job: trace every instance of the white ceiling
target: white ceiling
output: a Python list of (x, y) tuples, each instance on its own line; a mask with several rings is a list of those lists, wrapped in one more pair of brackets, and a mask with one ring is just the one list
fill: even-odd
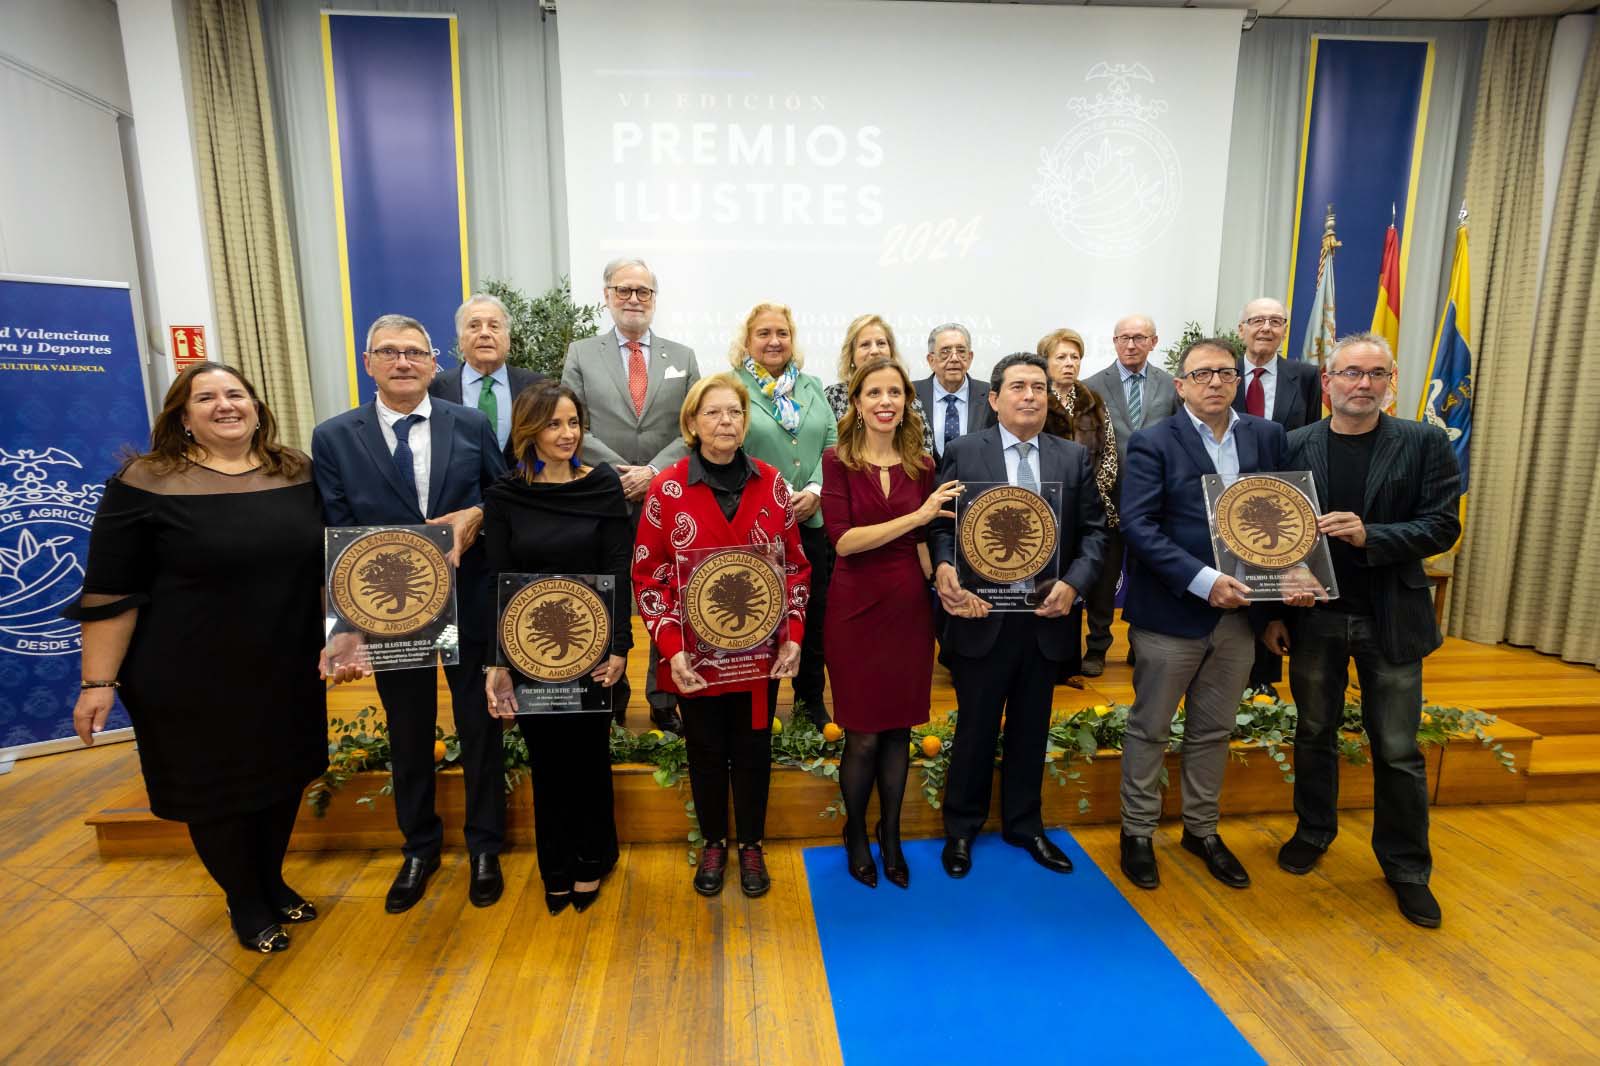
[(1168, 8), (1201, 8), (1254, 9), (1263, 17), (1404, 19), (1411, 20), (1449, 20), (1568, 14), (1589, 11), (1597, 8), (1597, 0), (988, 0), (995, 3), (1003, 2), (1071, 6), (1126, 6)]

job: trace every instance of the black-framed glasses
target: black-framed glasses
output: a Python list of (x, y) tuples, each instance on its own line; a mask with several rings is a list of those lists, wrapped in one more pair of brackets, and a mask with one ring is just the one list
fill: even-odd
[(1244, 320), (1244, 324), (1252, 328), (1259, 328), (1263, 326), (1270, 326), (1274, 328), (1282, 328), (1288, 323), (1285, 317), (1272, 315), (1270, 316), (1253, 316)]
[(1236, 368), (1230, 367), (1222, 368), (1199, 368), (1181, 375), (1199, 385), (1205, 385), (1210, 383), (1214, 376), (1223, 384), (1229, 384), (1238, 380), (1239, 372)]
[(1385, 384), (1393, 375), (1391, 370), (1384, 368), (1365, 370), (1357, 368), (1348, 368), (1338, 371), (1328, 371), (1329, 376), (1338, 377), (1352, 384), (1357, 382), (1364, 377), (1370, 379), (1373, 383), (1378, 385)]
[(438, 349), (400, 348), (386, 346), (366, 353), (371, 357), (383, 364), (393, 364), (403, 357), (410, 362), (425, 362), (435, 359), (438, 354)]
[(1119, 334), (1113, 337), (1114, 342), (1119, 344), (1128, 343), (1136, 345), (1142, 345), (1155, 339), (1154, 336), (1141, 333), (1134, 333), (1132, 334)]
[(626, 301), (637, 298), (640, 302), (649, 302), (653, 297), (656, 291), (651, 288), (643, 286), (607, 286), (608, 290), (616, 294), (621, 300)]

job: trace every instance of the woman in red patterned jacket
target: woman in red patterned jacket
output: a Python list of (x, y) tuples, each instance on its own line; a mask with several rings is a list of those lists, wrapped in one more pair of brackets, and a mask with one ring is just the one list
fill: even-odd
[[(773, 467), (749, 458), (742, 449), (749, 411), (749, 392), (731, 373), (702, 378), (690, 389), (680, 414), (680, 429), (691, 453), (661, 472), (648, 487), (631, 568), (639, 613), (659, 651), (658, 685), (680, 696), (692, 794), (704, 842), (693, 886), (704, 896), (720, 893), (726, 869), (730, 778), (734, 796), (742, 892), (751, 897), (763, 895), (770, 885), (761, 847), (770, 775), (771, 712), (780, 679), (796, 675), (803, 639), (810, 567), (802, 550), (786, 482)], [(782, 544), (785, 576), (776, 656), (767, 674), (734, 681), (704, 676), (691, 665), (684, 619), (679, 552)]]

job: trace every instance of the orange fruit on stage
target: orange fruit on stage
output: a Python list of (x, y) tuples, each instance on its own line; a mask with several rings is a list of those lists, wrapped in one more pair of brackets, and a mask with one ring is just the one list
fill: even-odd
[(772, 717), (772, 732), (775, 734), (782, 734), (784, 726), (782, 719), (781, 719), (775, 713)]
[(1272, 697), (1263, 693), (1264, 694), (1257, 694), (1252, 697), (1252, 702), (1256, 704), (1272, 704), (1276, 701)]
[(834, 742), (840, 740), (844, 735), (843, 729), (833, 722), (828, 722), (823, 726), (822, 731), (823, 736), (826, 741)]
[(928, 757), (932, 757), (937, 756), (942, 749), (942, 741), (936, 734), (927, 734), (922, 738), (921, 745), (923, 754)]
[(443, 740), (436, 740), (434, 746), (433, 751), (434, 759), (436, 763), (443, 761), (446, 757), (447, 751), (447, 746)]
[(1097, 717), (1103, 717), (1111, 713), (1112, 707), (1106, 704), (1093, 706), (1092, 710)]

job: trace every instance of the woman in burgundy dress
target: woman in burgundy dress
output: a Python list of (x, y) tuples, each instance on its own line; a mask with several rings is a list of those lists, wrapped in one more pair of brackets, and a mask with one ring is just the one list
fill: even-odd
[(935, 517), (953, 517), (947, 509), (962, 490), (957, 481), (934, 487), (932, 460), (923, 452), (921, 419), (911, 406), (912, 384), (898, 361), (882, 358), (862, 362), (849, 382), (849, 408), (841, 421), (838, 445), (824, 453), (822, 508), (825, 528), (838, 556), (829, 597), (836, 597), (823, 626), (834, 697), (835, 721), (847, 732), (840, 776), (847, 816), (844, 834), (850, 875), (872, 888), (878, 879), (865, 827), (866, 808), (876, 782), (881, 818), (876, 829), (886, 877), (904, 889), (910, 880), (900, 846), (899, 821), (909, 762), (910, 727), (928, 721), (934, 641), (924, 529)]

